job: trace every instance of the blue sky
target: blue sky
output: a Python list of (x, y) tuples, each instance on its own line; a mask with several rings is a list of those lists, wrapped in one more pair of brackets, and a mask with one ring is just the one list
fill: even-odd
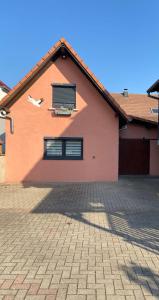
[(44, 0), (46, 1), (29, 0), (25, 1), (21, 0), (7, 1), (1, 1), (0, 34), (0, 79), (12, 87), (23, 77), (60, 37), (65, 37), (97, 77), (105, 86), (111, 92), (119, 92), (128, 87), (130, 93), (144, 93), (153, 82), (159, 78), (159, 0), (100, 0), (96, 1), (92, 0), (85, 0), (76, 1), (70, 0), (64, 1)]

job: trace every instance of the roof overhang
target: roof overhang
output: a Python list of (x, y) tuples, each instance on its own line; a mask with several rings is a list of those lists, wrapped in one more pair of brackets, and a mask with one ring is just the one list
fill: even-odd
[(132, 123), (134, 123), (141, 124), (147, 127), (156, 127), (158, 126), (158, 122), (157, 121), (149, 120), (148, 119), (135, 116), (131, 115), (132, 116), (129, 116), (131, 124)]
[(84, 63), (73, 49), (64, 38), (63, 40), (63, 38), (57, 42), (47, 53), (23, 79), (3, 98), (0, 104), (0, 107), (9, 110), (16, 100), (20, 97), (23, 92), (24, 89), (26, 89), (30, 82), (45, 68), (48, 63), (54, 61), (60, 56), (63, 58), (69, 56), (80, 69), (83, 73), (91, 82), (98, 91), (108, 103), (114, 111), (118, 114), (120, 122), (122, 125), (128, 122), (128, 117), (124, 111), (120, 106), (105, 88), (97, 79), (95, 76)]
[(148, 95), (149, 94), (153, 92), (159, 92), (159, 80), (158, 80), (151, 86), (150, 87), (147, 91)]

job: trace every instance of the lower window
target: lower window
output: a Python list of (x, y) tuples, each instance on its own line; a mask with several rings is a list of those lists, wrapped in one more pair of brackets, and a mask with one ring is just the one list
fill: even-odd
[(53, 138), (47, 137), (49, 138), (44, 138), (44, 159), (51, 160), (82, 160), (83, 158), (83, 139), (81, 138)]

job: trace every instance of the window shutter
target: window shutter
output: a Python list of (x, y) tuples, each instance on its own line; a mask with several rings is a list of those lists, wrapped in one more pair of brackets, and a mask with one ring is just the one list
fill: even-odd
[(81, 141), (75, 141), (71, 140), (73, 141), (66, 141), (66, 156), (80, 157), (81, 155), (81, 147), (82, 149)]
[(73, 107), (74, 109), (76, 102), (76, 87), (71, 85), (53, 85), (53, 107), (58, 107), (62, 106), (67, 107)]
[(47, 140), (46, 143), (46, 155), (49, 157), (56, 156), (54, 157), (62, 156), (62, 141), (60, 140)]
[(45, 137), (44, 140), (45, 149), (44, 154), (44, 159), (48, 159), (63, 160), (82, 160), (83, 158), (83, 138), (74, 138), (76, 137), (70, 138), (63, 137), (61, 138), (57, 138)]

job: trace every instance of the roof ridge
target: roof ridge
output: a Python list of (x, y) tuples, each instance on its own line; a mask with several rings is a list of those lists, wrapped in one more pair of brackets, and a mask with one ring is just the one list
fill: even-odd
[[(148, 94), (146, 93), (128, 93), (128, 95), (136, 95), (141, 96), (139, 95), (144, 96), (148, 96)], [(110, 94), (121, 95), (122, 95), (122, 92), (110, 92)]]
[(52, 55), (53, 49), (56, 49), (57, 46), (60, 45), (60, 40), (56, 42), (46, 53), (31, 69), (27, 74), (25, 74), (23, 78), (16, 84), (2, 100), (0, 104), (2, 106), (3, 104), (9, 96), (13, 94), (13, 92), (25, 81), (25, 77), (26, 79), (30, 78), (30, 74), (32, 73), (33, 74), (41, 64), (43, 60), (44, 62), (48, 57)]
[(106, 90), (104, 86), (96, 77), (91, 71), (89, 68), (75, 51), (65, 38), (62, 37), (62, 38), (53, 45), (50, 49), (35, 65), (14, 87), (13, 88), (2, 100), (0, 104), (1, 107), (5, 107), (7, 108), (11, 106), (12, 104), (12, 100), (29, 82), (38, 72), (38, 71), (42, 69), (54, 54), (58, 51), (60, 46), (64, 44), (67, 50), (73, 58), (77, 61), (78, 65), (84, 72), (95, 85), (102, 94), (105, 99), (112, 107), (115, 111), (116, 111), (127, 121), (128, 117), (124, 111), (110, 93)]

